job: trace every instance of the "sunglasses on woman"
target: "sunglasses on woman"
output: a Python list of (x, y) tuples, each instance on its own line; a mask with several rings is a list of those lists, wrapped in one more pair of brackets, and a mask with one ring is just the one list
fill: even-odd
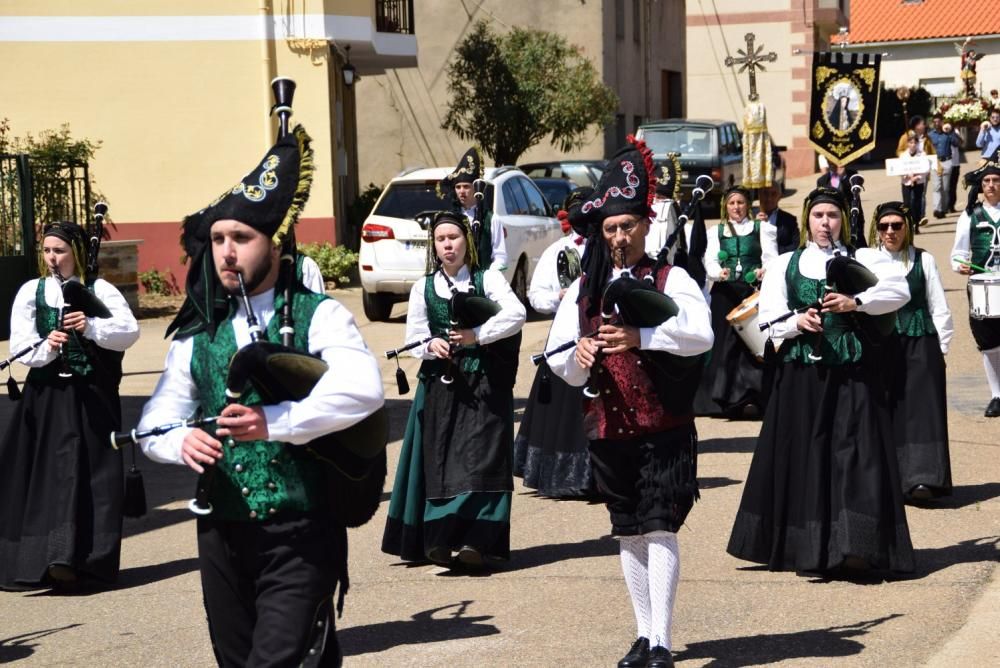
[(879, 232), (884, 232), (890, 229), (894, 231), (898, 231), (902, 230), (904, 223), (900, 222), (893, 222), (891, 223), (879, 223), (875, 226)]

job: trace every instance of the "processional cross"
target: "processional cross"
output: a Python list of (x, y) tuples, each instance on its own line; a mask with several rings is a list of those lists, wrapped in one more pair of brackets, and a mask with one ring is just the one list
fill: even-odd
[(755, 101), (759, 98), (756, 88), (756, 68), (767, 71), (762, 62), (775, 62), (778, 54), (771, 52), (762, 55), (763, 46), (754, 47), (755, 33), (746, 33), (745, 38), (747, 47), (745, 53), (741, 48), (736, 51), (742, 56), (738, 58), (727, 56), (724, 62), (726, 66), (731, 67), (738, 65), (742, 65), (738, 71), (740, 73), (749, 69), (749, 84), (750, 88), (749, 97), (750, 102)]

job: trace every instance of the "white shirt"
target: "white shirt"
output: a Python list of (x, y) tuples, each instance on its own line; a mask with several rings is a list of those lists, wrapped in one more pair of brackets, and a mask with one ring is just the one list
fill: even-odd
[[(309, 327), (309, 352), (320, 356), (330, 367), (307, 397), (299, 401), (287, 401), (263, 407), (270, 440), (299, 444), (305, 444), (324, 434), (344, 429), (362, 420), (384, 404), (383, 386), (377, 362), (365, 343), (349, 310), (335, 300), (324, 300), (317, 307)], [(168, 350), (164, 371), (150, 399), (144, 407), (138, 430), (181, 421), (194, 415), (199, 406), (199, 390), (194, 381), (190, 369), (194, 336), (172, 341)], [(154, 461), (181, 464), (181, 444), (191, 428), (179, 427), (161, 436), (144, 439), (140, 444), (145, 454)], [(274, 315), (274, 290), (249, 297), (251, 306), (264, 329)], [(242, 303), (231, 321), (239, 349), (249, 344), (251, 340)]]
[[(714, 281), (720, 280), (722, 268), (718, 258), (720, 250), (719, 231), (721, 225), (724, 237), (733, 237), (727, 224), (722, 222), (708, 231), (705, 259), (705, 265), (708, 278)], [(769, 262), (778, 256), (777, 241), (777, 229), (775, 225), (766, 224), (762, 222), (760, 226), (759, 237), (762, 252), (761, 259), (761, 265), (766, 269)], [(732, 224), (737, 236), (743, 237), (752, 234), (754, 221), (749, 218), (744, 218), (741, 222)]]
[[(952, 317), (946, 301), (944, 290), (933, 256), (926, 251), (922, 251), (921, 262), (926, 284), (926, 297), (930, 314), (938, 335), (942, 354), (947, 354), (954, 332)], [(908, 249), (906, 264), (903, 260), (903, 254), (891, 252), (884, 248), (880, 248), (880, 252), (887, 256), (897, 269), (905, 274), (913, 270), (916, 253), (914, 247)]]
[[(682, 268), (674, 267), (669, 271), (663, 292), (673, 298), (679, 308), (678, 314), (657, 327), (640, 328), (640, 349), (665, 351), (681, 356), (694, 356), (710, 350), (715, 339), (711, 326), (711, 314), (701, 289)], [(580, 338), (578, 297), (581, 283), (579, 279), (571, 285), (557, 311), (549, 336), (547, 347), (551, 349)], [(548, 363), (553, 372), (571, 385), (582, 386), (587, 383), (590, 371), (580, 366), (575, 359), (575, 347), (548, 357)], [(622, 273), (622, 269), (612, 269), (612, 280)]]
[[(113, 315), (109, 318), (86, 318), (86, 325), (82, 335), (104, 349), (121, 352), (130, 347), (139, 338), (139, 326), (123, 296), (113, 285), (103, 279), (97, 279), (94, 284), (94, 293), (108, 308)], [(43, 279), (34, 279), (21, 286), (13, 302), (11, 317), (9, 346), (12, 354), (37, 342), (42, 338), (36, 330), (36, 293), (38, 281), (45, 280), (44, 298), (46, 305), (59, 310), (63, 305), (62, 290), (57, 280), (50, 277)], [(44, 343), (17, 360), (24, 365), (37, 368), (45, 366), (58, 358), (58, 348), (51, 348), (48, 343)]]
[[(500, 304), (502, 310), (474, 330), (478, 344), (485, 345), (514, 335), (523, 327), (526, 317), (526, 311), (501, 273), (494, 270), (485, 270), (483, 280), (483, 287), (486, 297)], [(419, 278), (411, 289), (406, 322), (406, 345), (431, 336), (424, 293), (427, 277)], [(435, 271), (433, 277), (435, 294), (445, 299), (450, 299), (452, 293), (440, 271)], [(452, 280), (455, 287), (461, 291), (470, 291), (471, 275), (467, 267), (463, 266)], [(412, 349), (410, 354), (418, 358), (430, 360), (437, 357), (428, 349), (429, 341)]]
[[(888, 257), (879, 250), (867, 248), (856, 250), (855, 259), (872, 271), (879, 280), (876, 285), (856, 295), (862, 302), (857, 312), (873, 315), (880, 315), (897, 310), (908, 302), (910, 297), (905, 275)], [(779, 255), (767, 270), (761, 285), (759, 304), (759, 323), (765, 323), (783, 315), (791, 309), (788, 302), (786, 275), (788, 264), (795, 251)], [(799, 272), (808, 279), (824, 279), (826, 275), (826, 263), (834, 254), (834, 248), (821, 248), (810, 240), (802, 253), (799, 263)], [(802, 334), (797, 327), (798, 318), (793, 316), (770, 327), (769, 336), (773, 339), (790, 339)], [(843, 252), (843, 246), (838, 242), (837, 249)]]
[(325, 285), (320, 268), (317, 262), (307, 255), (303, 255), (301, 268), (302, 272), (301, 281), (304, 286), (311, 291), (320, 294), (325, 294)]
[[(647, 235), (645, 247), (646, 253), (655, 259), (671, 233), (677, 228), (678, 222), (677, 212), (673, 200), (659, 200), (652, 203), (651, 207), (655, 215), (650, 218), (650, 229)], [(685, 227), (686, 238), (690, 241), (690, 231), (694, 223), (689, 220)], [(671, 258), (676, 249), (676, 244), (671, 253)]]
[[(585, 241), (576, 232), (572, 232), (550, 245), (541, 255), (532, 277), (528, 292), (528, 300), (534, 310), (539, 313), (548, 314), (555, 313), (560, 303), (559, 293), (562, 289), (558, 281), (557, 260), (559, 252), (565, 249), (574, 249), (582, 259), (585, 248)], [(581, 243), (577, 244), (578, 239)]]
[[(507, 267), (507, 253), (502, 222), (494, 215), (491, 220), (491, 240), (493, 255), (493, 259), (489, 268), (499, 271), (504, 271)], [(466, 209), (463, 208), (463, 213), (471, 224), (476, 218), (477, 206)]]
[[(953, 247), (950, 255), (952, 271), (959, 272), (961, 265), (953, 260), (956, 258), (967, 261), (971, 258), (971, 243), (970, 239), (971, 217), (964, 209), (956, 223)], [(1000, 207), (992, 205), (983, 199), (981, 204), (988, 217), (996, 224), (1000, 220)]]

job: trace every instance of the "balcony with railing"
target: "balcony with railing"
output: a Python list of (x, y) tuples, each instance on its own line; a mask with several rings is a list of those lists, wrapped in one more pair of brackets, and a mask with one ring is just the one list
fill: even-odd
[(376, 0), (375, 7), (376, 31), (382, 33), (394, 33), (408, 35), (414, 35), (414, 15), (413, 0)]

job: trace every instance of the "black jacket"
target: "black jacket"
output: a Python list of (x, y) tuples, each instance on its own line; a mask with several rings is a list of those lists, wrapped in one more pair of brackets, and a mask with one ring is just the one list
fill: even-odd
[(779, 208), (778, 207), (775, 222), (777, 230), (777, 243), (779, 255), (780, 254), (795, 250), (799, 247), (800, 237), (800, 232), (797, 218), (792, 214)]

